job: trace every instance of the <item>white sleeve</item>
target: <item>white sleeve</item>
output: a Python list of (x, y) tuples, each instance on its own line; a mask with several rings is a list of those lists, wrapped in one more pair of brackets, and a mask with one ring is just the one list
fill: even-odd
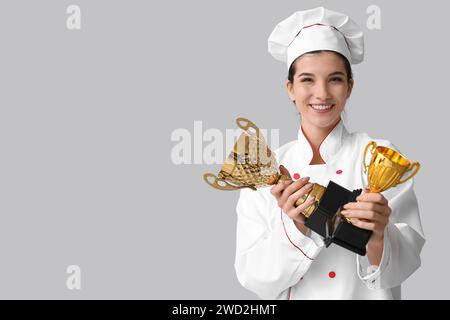
[[(414, 180), (411, 179), (406, 182), (383, 192), (383, 194), (388, 201), (388, 205), (392, 210), (389, 221), (384, 234), (384, 248), (382, 258), (379, 266), (370, 266), (367, 256), (357, 256), (357, 270), (360, 278), (370, 289), (386, 289), (398, 286), (419, 268), (421, 264), (420, 254), (425, 241), (420, 219), (418, 203), (414, 190)], [(391, 144), (390, 148), (396, 149)]]
[(283, 292), (297, 283), (307, 271), (316, 257), (323, 248), (323, 240), (317, 235), (305, 236), (297, 228), (292, 220), (278, 208), (275, 201), (268, 201), (261, 190), (255, 191), (248, 189), (242, 189), (237, 206), (237, 236), (235, 266), (237, 277), (242, 286), (255, 293), (263, 299), (275, 299), (282, 296)]

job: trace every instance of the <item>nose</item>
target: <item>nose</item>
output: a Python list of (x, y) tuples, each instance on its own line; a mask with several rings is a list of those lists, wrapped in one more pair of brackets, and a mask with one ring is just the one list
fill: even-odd
[(316, 99), (323, 101), (326, 101), (328, 98), (329, 100), (329, 92), (327, 83), (322, 81), (319, 81), (316, 83), (315, 90), (314, 94), (315, 92)]

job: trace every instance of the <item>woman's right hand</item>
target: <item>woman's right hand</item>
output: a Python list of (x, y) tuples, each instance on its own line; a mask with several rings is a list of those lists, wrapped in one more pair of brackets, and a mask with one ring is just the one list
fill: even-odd
[(298, 223), (304, 226), (305, 216), (304, 218), (303, 212), (314, 203), (315, 199), (312, 197), (302, 204), (295, 208), (296, 201), (311, 190), (313, 184), (309, 182), (309, 177), (304, 177), (294, 182), (291, 177), (286, 167), (280, 166), (280, 170), (281, 174), (286, 175), (290, 180), (280, 180), (276, 185), (271, 188), (271, 193), (276, 199), (281, 210), (296, 222), (297, 227), (299, 227)]

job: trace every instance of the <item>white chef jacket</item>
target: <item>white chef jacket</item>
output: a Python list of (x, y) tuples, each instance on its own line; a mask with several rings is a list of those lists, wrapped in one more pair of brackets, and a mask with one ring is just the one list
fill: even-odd
[[(421, 265), (420, 254), (425, 241), (420, 219), (418, 204), (413, 188), (413, 178), (404, 183), (389, 189), (382, 193), (387, 200), (392, 212), (384, 234), (384, 245), (382, 258), (379, 266), (370, 266), (367, 256), (360, 256), (333, 243), (326, 249), (322, 237), (310, 229), (306, 236), (296, 228), (293, 221), (278, 207), (276, 199), (270, 192), (270, 187), (261, 188), (256, 191), (242, 188), (237, 206), (237, 237), (235, 263), (235, 268), (238, 280), (243, 286), (263, 299), (401, 299), (401, 284)], [(389, 141), (371, 138), (365, 133), (348, 133), (341, 119), (320, 145), (319, 152), (326, 164), (310, 165), (313, 154), (311, 146), (301, 129), (297, 139), (275, 150), (277, 161), (288, 169), (292, 176), (297, 172), (301, 177), (309, 176), (311, 181), (326, 186), (330, 180), (350, 190), (362, 188), (367, 185), (367, 175), (363, 170), (363, 157), (364, 149), (369, 141), (373, 140), (379, 145), (386, 146), (398, 151)], [(368, 154), (366, 162), (371, 159)]]

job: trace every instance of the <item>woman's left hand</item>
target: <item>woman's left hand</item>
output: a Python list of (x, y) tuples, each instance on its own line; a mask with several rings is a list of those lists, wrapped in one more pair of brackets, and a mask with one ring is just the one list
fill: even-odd
[(380, 193), (371, 193), (367, 187), (366, 187), (361, 195), (356, 198), (357, 202), (352, 202), (345, 204), (341, 213), (341, 214), (350, 219), (352, 224), (363, 229), (372, 230), (373, 232), (370, 240), (377, 242), (383, 241), (384, 233), (386, 227), (389, 221), (389, 217), (392, 211), (388, 204), (387, 199)]

